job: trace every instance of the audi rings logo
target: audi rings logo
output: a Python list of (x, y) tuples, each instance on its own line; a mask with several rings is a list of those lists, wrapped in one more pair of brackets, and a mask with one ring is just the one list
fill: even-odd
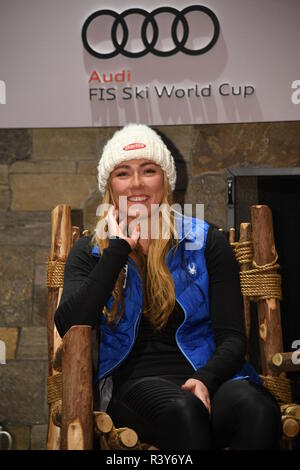
[[(188, 55), (200, 55), (209, 51), (215, 44), (219, 36), (220, 28), (219, 22), (214, 12), (205, 6), (197, 5), (187, 7), (180, 11), (171, 7), (161, 7), (149, 12), (143, 9), (137, 8), (128, 9), (120, 13), (107, 9), (96, 11), (87, 18), (82, 29), (82, 38), (85, 49), (92, 55), (101, 59), (109, 59), (121, 54), (126, 57), (133, 58), (138, 58), (144, 56), (149, 53), (162, 57), (167, 57), (175, 54), (180, 51)], [(189, 37), (189, 25), (185, 15), (191, 12), (200, 12), (209, 17), (213, 25), (213, 33), (211, 38), (205, 46), (198, 49), (192, 49), (185, 47), (187, 41)], [(112, 52), (105, 53), (94, 49), (89, 43), (88, 38), (88, 29), (93, 21), (102, 16), (111, 16), (114, 20), (111, 31), (111, 39), (114, 49)], [(159, 35), (159, 29), (156, 20), (157, 16), (163, 13), (168, 13), (174, 16), (171, 29), (171, 34), (175, 47), (170, 50), (159, 50), (156, 46)], [(141, 51), (135, 52), (126, 49), (129, 36), (129, 30), (125, 18), (130, 15), (139, 15), (144, 18), (141, 29), (141, 39), (144, 47)], [(148, 41), (147, 34), (147, 28), (151, 23), (152, 31), (152, 38)], [(183, 30), (182, 37), (178, 38), (178, 25), (181, 24)], [(117, 30), (120, 25), (122, 32), (122, 37), (119, 41), (117, 35)]]

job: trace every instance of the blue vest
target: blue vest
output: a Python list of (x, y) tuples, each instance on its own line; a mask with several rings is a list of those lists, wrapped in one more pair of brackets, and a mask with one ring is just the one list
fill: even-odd
[[(209, 224), (202, 220), (175, 214), (175, 225), (177, 230), (179, 246), (175, 253), (175, 247), (171, 248), (167, 256), (167, 264), (174, 281), (176, 300), (183, 310), (185, 317), (183, 322), (176, 331), (176, 342), (182, 353), (195, 370), (205, 365), (213, 354), (216, 348), (210, 317), (209, 294), (209, 279), (204, 255)], [(141, 281), (137, 266), (132, 259), (128, 257), (128, 264), (126, 284), (123, 293), (125, 304), (124, 312), (117, 328), (113, 329), (107, 325), (105, 317), (101, 315), (100, 364), (97, 379), (100, 380), (112, 374), (124, 360), (133, 348), (138, 332), (139, 324), (142, 314), (142, 288)], [(242, 368), (232, 379), (248, 379), (258, 384), (263, 381), (249, 362), (244, 361)], [(93, 256), (100, 256), (98, 245), (95, 245), (92, 252)], [(110, 309), (114, 300), (112, 294), (105, 306)], [(185, 262), (182, 266), (181, 252), (184, 239), (184, 256)]]

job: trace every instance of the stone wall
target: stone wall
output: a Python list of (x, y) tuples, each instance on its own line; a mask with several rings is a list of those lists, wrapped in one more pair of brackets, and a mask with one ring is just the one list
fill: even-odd
[[(45, 449), (46, 441), (48, 408), (46, 402), (47, 354), (46, 328), (47, 312), (46, 259), (50, 244), (50, 211), (59, 203), (69, 204), (75, 210), (81, 210), (83, 215), (83, 226), (92, 230), (96, 220), (95, 211), (100, 199), (97, 187), (96, 167), (103, 145), (116, 129), (110, 128), (66, 129), (0, 130), (0, 339), (6, 343), (6, 364), (0, 364), (0, 422), (13, 436), (15, 449)], [(166, 126), (156, 129), (164, 135), (175, 156), (178, 176), (174, 202), (205, 203), (205, 219), (220, 226), (226, 227), (226, 169), (230, 167), (253, 166), (288, 167), (300, 166), (300, 123), (296, 122), (278, 123), (188, 126)]]

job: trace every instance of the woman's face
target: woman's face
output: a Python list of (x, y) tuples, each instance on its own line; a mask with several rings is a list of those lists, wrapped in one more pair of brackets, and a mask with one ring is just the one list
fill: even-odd
[(137, 203), (145, 205), (148, 212), (148, 218), (151, 214), (151, 204), (161, 204), (164, 192), (163, 175), (163, 171), (161, 167), (153, 162), (146, 159), (132, 159), (122, 163), (115, 167), (110, 176), (110, 182), (115, 203), (118, 208), (119, 206), (119, 196), (127, 196), (127, 208)]

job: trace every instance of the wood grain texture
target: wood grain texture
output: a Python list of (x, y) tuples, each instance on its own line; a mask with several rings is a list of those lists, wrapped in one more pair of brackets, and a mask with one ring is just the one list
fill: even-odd
[(63, 382), (63, 400), (62, 429), (61, 450), (73, 450), (77, 449), (88, 450), (93, 448), (93, 397), (92, 374), (92, 328), (89, 326), (73, 326), (65, 335), (63, 341), (63, 360), (62, 364)]
[[(245, 332), (247, 340), (246, 359), (249, 359), (249, 344), (250, 336), (251, 320), (250, 301), (247, 296), (243, 295), (244, 313), (245, 328)], [(240, 242), (245, 242), (252, 241), (252, 232), (250, 223), (240, 223)], [(248, 263), (243, 263), (240, 268), (241, 271), (245, 271), (252, 268), (252, 263), (250, 262)]]
[[(70, 251), (72, 241), (71, 222), (71, 206), (61, 204), (55, 207), (51, 213), (51, 237), (50, 258), (51, 262), (60, 259), (65, 261)], [(59, 304), (63, 288), (54, 288), (50, 287), (48, 290), (48, 311), (47, 326), (48, 348), (48, 372), (49, 376), (56, 374), (59, 371), (54, 369), (53, 365), (57, 350), (62, 347), (62, 340), (58, 333), (54, 323), (54, 315)], [(60, 450), (61, 431), (60, 427), (56, 426), (52, 420), (55, 404), (51, 404), (49, 408), (48, 430), (47, 445), (48, 450)]]
[[(270, 365), (270, 360), (275, 353), (283, 351), (283, 344), (280, 309), (280, 303), (278, 299), (272, 298), (258, 301), (258, 315), (262, 373), (264, 375), (280, 375)], [(273, 262), (276, 256), (276, 251), (274, 239), (272, 213), (268, 206), (262, 205), (251, 206), (252, 231), (254, 255), (254, 261), (260, 266)], [(277, 273), (276, 268), (269, 273)]]

